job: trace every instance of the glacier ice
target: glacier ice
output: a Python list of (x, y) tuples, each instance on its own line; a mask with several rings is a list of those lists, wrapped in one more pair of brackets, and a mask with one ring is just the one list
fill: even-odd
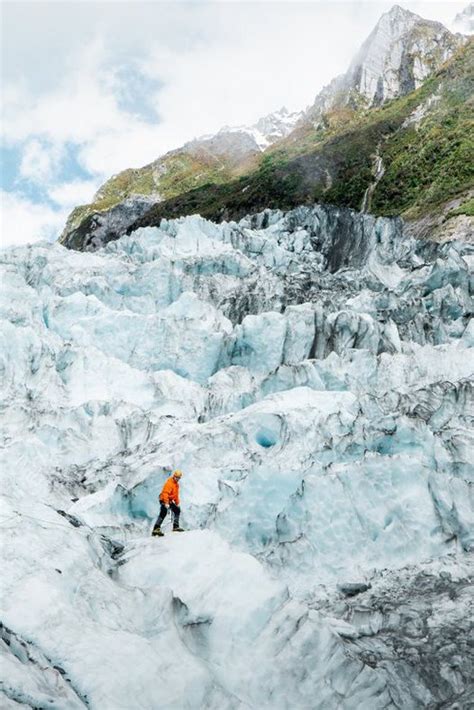
[[(325, 708), (464, 707), (470, 701), (469, 590), (474, 526), (472, 492), (473, 470), (472, 246), (460, 243), (432, 244), (408, 238), (401, 222), (329, 207), (317, 206), (261, 213), (235, 223), (212, 224), (197, 216), (162, 222), (159, 228), (140, 229), (91, 253), (70, 252), (58, 244), (40, 244), (3, 251), (0, 334), (2, 505), (2, 706), (121, 709)], [(185, 473), (182, 484), (184, 535), (150, 539), (159, 493), (168, 472), (178, 465)], [(365, 589), (352, 598), (343, 590)]]

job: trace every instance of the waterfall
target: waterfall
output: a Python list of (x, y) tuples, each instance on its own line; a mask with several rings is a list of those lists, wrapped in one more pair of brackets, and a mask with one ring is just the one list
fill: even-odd
[(377, 147), (377, 153), (373, 156), (374, 160), (372, 170), (373, 180), (369, 185), (365, 191), (361, 207), (361, 212), (366, 213), (370, 211), (372, 197), (375, 190), (385, 171), (382, 158), (380, 154), (380, 143)]

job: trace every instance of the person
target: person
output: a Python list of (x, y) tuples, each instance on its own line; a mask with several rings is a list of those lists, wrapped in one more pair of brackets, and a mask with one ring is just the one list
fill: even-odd
[(175, 470), (165, 483), (159, 497), (160, 505), (160, 511), (159, 516), (154, 526), (152, 533), (153, 536), (163, 536), (164, 534), (161, 529), (161, 525), (166, 517), (169, 508), (173, 516), (173, 532), (182, 532), (183, 530), (179, 524), (180, 513), (179, 498), (179, 483), (183, 473), (179, 470)]

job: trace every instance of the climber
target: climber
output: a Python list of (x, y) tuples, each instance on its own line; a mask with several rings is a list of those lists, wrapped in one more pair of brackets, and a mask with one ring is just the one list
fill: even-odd
[(173, 532), (182, 532), (183, 530), (179, 524), (180, 511), (179, 502), (179, 482), (182, 476), (182, 472), (176, 469), (166, 481), (159, 497), (160, 505), (160, 513), (152, 532), (152, 536), (163, 536), (164, 534), (161, 530), (161, 526), (166, 516), (169, 508), (173, 515)]

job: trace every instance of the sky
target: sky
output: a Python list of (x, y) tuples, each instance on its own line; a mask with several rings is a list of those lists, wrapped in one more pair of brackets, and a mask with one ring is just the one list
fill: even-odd
[[(284, 106), (293, 111), (310, 106), (319, 90), (337, 75), (345, 71), (354, 55), (381, 15), (396, 3), (381, 1), (342, 0), (231, 2), (190, 2), (59, 0), (46, 2), (6, 0), (0, 1), (2, 145), (1, 168), (1, 230), (3, 246), (57, 239), (73, 206), (91, 201), (97, 188), (113, 174), (130, 167), (140, 167), (197, 136), (216, 132), (224, 125), (250, 125), (261, 117)], [(451, 26), (455, 15), (465, 7), (468, 1), (399, 0), (398, 4), (423, 16)]]

